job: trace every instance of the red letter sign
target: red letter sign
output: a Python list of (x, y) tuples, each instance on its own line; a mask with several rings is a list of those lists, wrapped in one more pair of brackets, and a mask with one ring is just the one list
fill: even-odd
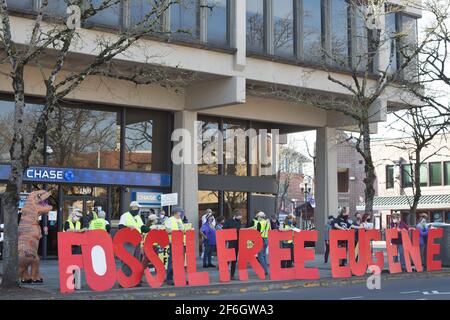
[(388, 262), (390, 273), (401, 273), (401, 263), (399, 262), (394, 262), (394, 256), (398, 256), (398, 252), (397, 245), (390, 242), (394, 239), (396, 239), (399, 237), (399, 233), (397, 229), (386, 229), (386, 245), (388, 257)]
[(382, 251), (377, 251), (375, 255), (377, 259), (376, 263), (373, 260), (373, 251), (371, 246), (371, 242), (374, 241), (381, 241), (381, 235), (380, 231), (375, 229), (370, 229), (372, 230), (367, 230), (365, 233), (365, 238), (363, 242), (361, 240), (359, 241), (360, 245), (360, 250), (362, 249), (361, 246), (362, 245), (364, 246), (364, 250), (366, 250), (367, 265), (369, 266), (376, 265), (379, 267), (380, 273), (383, 269), (384, 265), (384, 256)]
[(437, 261), (433, 259), (434, 255), (436, 255), (440, 253), (440, 245), (438, 244), (434, 244), (434, 239), (438, 238), (442, 238), (443, 234), (443, 229), (441, 228), (437, 228), (439, 229), (429, 229), (428, 235), (427, 252), (427, 271), (434, 271), (441, 270), (442, 268), (442, 263), (441, 261)]
[(210, 283), (209, 276), (208, 272), (196, 272), (196, 257), (195, 250), (196, 252), (195, 239), (195, 230), (187, 230), (186, 233), (186, 249), (187, 269), (189, 285), (192, 286), (208, 285)]
[(291, 259), (291, 252), (289, 248), (280, 248), (280, 242), (290, 240), (292, 239), (292, 231), (285, 232), (277, 230), (269, 230), (268, 243), (269, 250), (270, 272), (270, 280), (288, 280), (295, 279), (295, 270), (293, 267), (287, 268), (281, 268), (281, 261)]
[(159, 257), (158, 253), (154, 249), (154, 243), (156, 243), (163, 248), (169, 245), (169, 240), (167, 232), (164, 230), (151, 230), (148, 234), (145, 240), (144, 247), (144, 253), (148, 259), (152, 264), (155, 268), (155, 274), (157, 275), (153, 276), (148, 268), (145, 269), (145, 276), (148, 283), (150, 287), (155, 288), (161, 287), (166, 277), (166, 273), (164, 264)]
[(86, 237), (84, 233), (66, 232), (58, 232), (58, 259), (60, 278), (60, 289), (61, 293), (69, 293), (73, 292), (75, 288), (74, 283), (74, 276), (73, 272), (76, 267), (80, 270), (83, 268), (83, 259), (81, 254), (72, 255), (72, 246), (76, 245), (80, 246), (86, 242)]
[(422, 272), (423, 270), (421, 258), (420, 253), (420, 231), (416, 229), (412, 231), (413, 233), (413, 239), (412, 244), (407, 230), (402, 230), (401, 233), (404, 252), (405, 261), (407, 272), (412, 273), (411, 258), (413, 261), (417, 272)]
[[(242, 282), (248, 280), (248, 276), (247, 263), (251, 266), (256, 273), (260, 279), (265, 280), (265, 273), (263, 268), (259, 262), (257, 261), (256, 256), (261, 250), (263, 246), (261, 234), (257, 230), (251, 229), (246, 230), (239, 230), (239, 253), (238, 266), (239, 278)], [(253, 242), (253, 248), (247, 248), (247, 244), (248, 240)]]
[(131, 254), (125, 249), (124, 244), (128, 244), (134, 247), (139, 246), (142, 238), (140, 233), (135, 229), (123, 228), (118, 230), (114, 237), (113, 241), (114, 247), (114, 251), (117, 257), (125, 264), (131, 269), (131, 275), (127, 276), (124, 273), (121, 269), (118, 271), (117, 278), (120, 285), (125, 288), (135, 287), (139, 284), (142, 278), (143, 272), (143, 267), (139, 260)]
[(296, 279), (303, 279), (314, 280), (320, 278), (319, 269), (317, 268), (305, 268), (305, 261), (314, 261), (315, 257), (315, 252), (314, 248), (310, 249), (305, 248), (305, 241), (313, 242), (317, 242), (318, 236), (318, 231), (302, 231), (300, 232), (295, 232), (294, 239), (294, 253), (295, 269), (295, 273)]
[[(354, 232), (345, 230), (330, 230), (330, 252), (332, 271), (332, 278), (346, 278), (351, 276), (351, 270), (349, 266), (340, 266), (339, 261), (342, 259), (347, 259), (347, 250), (342, 241), (346, 241), (347, 247), (352, 246), (354, 247)], [(341, 247), (339, 247), (339, 242), (341, 242)]]
[(236, 256), (235, 251), (232, 247), (231, 249), (226, 247), (226, 241), (235, 240), (237, 239), (237, 234), (236, 229), (227, 229), (221, 230), (216, 231), (216, 236), (217, 252), (219, 268), (219, 277), (221, 282), (230, 282), (230, 274), (228, 270), (228, 262), (236, 261), (237, 257)]

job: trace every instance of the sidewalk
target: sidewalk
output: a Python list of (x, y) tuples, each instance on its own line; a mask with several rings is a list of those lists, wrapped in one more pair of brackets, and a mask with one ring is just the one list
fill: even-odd
[[(41, 273), (44, 277), (44, 284), (36, 285), (23, 285), (21, 289), (11, 292), (0, 292), (0, 300), (5, 299), (170, 299), (182, 297), (188, 298), (193, 296), (218, 295), (225, 293), (264, 292), (275, 290), (283, 290), (302, 287), (320, 287), (339, 286), (366, 282), (367, 277), (353, 277), (346, 279), (332, 279), (331, 274), (331, 264), (323, 264), (323, 255), (316, 255), (315, 261), (305, 263), (307, 268), (319, 268), (320, 280), (296, 280), (284, 281), (260, 280), (253, 271), (249, 269), (249, 281), (231, 281), (227, 283), (219, 283), (219, 273), (217, 268), (202, 268), (202, 261), (197, 259), (197, 271), (208, 271), (211, 283), (207, 286), (195, 286), (177, 287), (164, 285), (160, 288), (154, 289), (149, 287), (143, 278), (141, 287), (127, 289), (121, 288), (117, 284), (108, 292), (92, 292), (85, 282), (83, 273), (81, 290), (71, 294), (60, 294), (59, 289), (58, 261), (54, 260), (41, 261)], [(444, 269), (438, 272), (406, 273), (393, 275), (382, 273), (382, 280), (388, 280), (410, 278), (421, 278), (450, 276), (450, 269)], [(0, 261), (0, 273), (2, 269), (2, 261)], [(215, 259), (213, 264), (217, 264)]]

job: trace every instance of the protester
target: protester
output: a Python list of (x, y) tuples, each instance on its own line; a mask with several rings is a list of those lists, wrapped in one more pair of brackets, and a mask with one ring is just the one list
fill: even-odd
[(419, 222), (416, 227), (420, 232), (420, 248), (421, 258), (424, 269), (426, 268), (426, 262), (427, 248), (428, 236), (429, 228), (427, 224), (428, 215), (425, 213), (420, 214), (420, 218)]
[(334, 220), (334, 216), (329, 214), (327, 222), (325, 226), (325, 233), (324, 235), (325, 245), (324, 264), (328, 263), (329, 254), (330, 250), (330, 243), (329, 239), (330, 233), (329, 235), (331, 228), (332, 230), (332, 224)]
[[(225, 222), (223, 229), (236, 229), (237, 233), (237, 237), (239, 238), (239, 231), (241, 228), (241, 223), (242, 215), (238, 209), (237, 209), (233, 211), (233, 218), (226, 221)], [(233, 261), (229, 264), (231, 264), (230, 273), (230, 278), (231, 280), (235, 280), (235, 276), (236, 264), (237, 263), (239, 246), (238, 245), (238, 240), (239, 239), (235, 240), (228, 241), (228, 248), (230, 248), (234, 250), (235, 251), (236, 261)]]
[[(153, 213), (149, 215), (147, 221), (146, 225), (147, 227), (150, 231), (156, 229), (162, 229), (163, 226), (159, 224), (159, 220), (157, 215)], [(142, 238), (141, 245), (141, 261), (144, 268), (147, 268), (149, 264), (149, 261), (147, 257), (144, 253), (143, 250), (143, 246), (147, 237), (148, 233), (144, 233)], [(153, 247), (155, 252), (158, 254), (158, 246), (156, 242)]]
[(111, 230), (111, 228), (109, 222), (105, 219), (106, 215), (107, 214), (103, 211), (101, 211), (97, 214), (97, 218), (91, 221), (89, 225), (89, 229), (92, 230), (103, 230), (108, 232), (109, 234)]
[(264, 269), (265, 273), (265, 275), (269, 275), (268, 269), (268, 265), (267, 258), (266, 254), (268, 245), (268, 233), (270, 229), (270, 222), (266, 217), (264, 212), (260, 211), (256, 215), (257, 220), (256, 229), (261, 235), (263, 242), (263, 246), (262, 250), (258, 253), (258, 260)]
[(166, 281), (168, 285), (174, 285), (173, 280), (173, 268), (172, 263), (173, 259), (172, 252), (172, 231), (184, 231), (184, 225), (181, 216), (183, 210), (177, 207), (172, 210), (172, 216), (165, 221), (165, 226), (166, 230), (169, 235), (169, 239), (168, 264)]
[[(123, 228), (128, 228), (137, 230), (140, 234), (149, 232), (149, 228), (144, 224), (140, 215), (140, 211), (141, 205), (136, 201), (132, 201), (129, 206), (129, 210), (121, 215), (118, 226), (119, 230)], [(136, 247), (129, 243), (125, 243), (124, 247), (127, 252), (134, 256), (140, 261), (140, 247), (136, 245)], [(126, 276), (131, 276), (131, 270), (128, 265), (122, 263), (122, 270)]]
[[(63, 227), (63, 231), (66, 232), (83, 232), (86, 230), (82, 212), (78, 209), (77, 208), (73, 209), (69, 216), (68, 220), (66, 220)], [(72, 254), (81, 254), (82, 250), (81, 246), (76, 245), (78, 246), (72, 246)]]
[(374, 224), (371, 221), (371, 215), (367, 213), (365, 213), (362, 218), (361, 226), (366, 230), (370, 230), (374, 228)]
[(216, 230), (222, 230), (223, 228), (223, 226), (225, 222), (225, 217), (221, 216), (217, 219)]
[(274, 215), (272, 215), (270, 221), (271, 226), (271, 230), (278, 230), (280, 228), (280, 224), (276, 216)]
[(291, 255), (290, 260), (283, 260), (281, 264), (282, 269), (283, 268), (288, 268), (292, 267), (294, 259), (294, 242), (293, 244), (294, 233), (293, 229), (296, 225), (295, 216), (294, 214), (291, 214), (287, 215), (284, 221), (279, 230), (286, 232), (290, 232), (292, 234), (291, 235), (290, 239), (286, 241), (282, 241), (282, 247), (285, 248), (289, 248), (291, 252)]
[(184, 211), (182, 211), (180, 217), (182, 220), (184, 224), (188, 224), (189, 222), (186, 216)]
[[(406, 266), (405, 262), (404, 251), (402, 241), (401, 230), (409, 230), (409, 229), (408, 225), (404, 222), (402, 220), (401, 214), (399, 213), (393, 213), (392, 216), (392, 221), (390, 225), (391, 228), (395, 228), (399, 231), (398, 236), (396, 239), (392, 239), (390, 243), (397, 245), (399, 254), (401, 267), (403, 272), (407, 271), (406, 270)], [(394, 257), (394, 262), (398, 262), (398, 256)]]
[[(338, 216), (333, 222), (333, 228), (336, 230), (350, 230), (352, 225), (349, 220), (349, 213), (344, 209), (346, 208), (340, 208), (338, 211)], [(338, 241), (338, 246), (347, 248), (348, 244), (346, 240), (340, 240), (342, 241)], [(342, 259), (339, 264), (341, 266), (345, 266), (347, 263), (347, 259)]]
[(212, 263), (212, 254), (215, 250), (216, 246), (216, 230), (214, 226), (213, 227), (214, 217), (210, 215), (207, 221), (201, 228), (200, 232), (203, 238), (203, 242), (205, 250), (205, 253), (203, 257), (203, 268), (216, 267)]
[(167, 217), (166, 213), (162, 208), (159, 213), (159, 224), (164, 224), (168, 217)]
[[(214, 217), (214, 213), (211, 209), (207, 208), (209, 209), (206, 209), (205, 214), (202, 216), (201, 221), (201, 225), (205, 224), (208, 220), (209, 217), (212, 216)], [(214, 227), (216, 222), (214, 218)]]

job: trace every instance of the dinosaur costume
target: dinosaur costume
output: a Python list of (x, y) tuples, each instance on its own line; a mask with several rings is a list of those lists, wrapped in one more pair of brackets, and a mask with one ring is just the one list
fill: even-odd
[[(39, 271), (39, 266), (40, 260), (38, 254), (39, 241), (42, 237), (41, 230), (38, 219), (40, 215), (48, 213), (53, 208), (46, 202), (50, 195), (47, 191), (41, 190), (30, 193), (23, 208), (18, 230), (19, 232), (18, 252), (19, 260), (19, 276), (22, 283), (42, 283), (43, 281)], [(31, 275), (29, 271), (31, 265)]]

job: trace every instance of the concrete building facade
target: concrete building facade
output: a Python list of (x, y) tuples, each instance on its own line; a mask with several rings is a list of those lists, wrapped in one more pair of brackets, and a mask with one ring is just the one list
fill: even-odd
[[(192, 162), (172, 164), (171, 152), (178, 141), (170, 138), (176, 129), (185, 129), (195, 137), (196, 121), (221, 132), (228, 128), (278, 129), (281, 134), (311, 130), (317, 131), (315, 194), (315, 224), (321, 232), (327, 215), (335, 212), (338, 207), (336, 129), (355, 123), (335, 112), (319, 109), (306, 103), (297, 103), (255, 94), (255, 89), (269, 91), (275, 85), (293, 89), (337, 95), (348, 94), (343, 87), (328, 80), (329, 72), (343, 83), (352, 83), (351, 75), (344, 70), (324, 69), (318, 61), (317, 46), (333, 49), (335, 37), (344, 39), (343, 58), (353, 61), (357, 27), (350, 18), (352, 11), (344, 0), (268, 0), (220, 0), (209, 8), (207, 0), (188, 0), (187, 6), (175, 5), (166, 12), (162, 20), (162, 29), (174, 33), (168, 36), (152, 35), (141, 40), (114, 60), (125, 68), (143, 65), (161, 66), (175, 74), (181, 71), (196, 75), (182, 90), (167, 89), (156, 84), (137, 86), (126, 81), (100, 76), (90, 76), (73, 92), (66, 97), (61, 110), (52, 116), (53, 124), (38, 151), (26, 176), (26, 192), (38, 187), (47, 187), (57, 201), (55, 220), (49, 221), (50, 232), (44, 245), (50, 256), (56, 252), (55, 235), (61, 228), (71, 206), (80, 202), (85, 213), (95, 206), (106, 208), (109, 219), (114, 220), (127, 208), (130, 200), (137, 200), (150, 207), (158, 208), (158, 195), (175, 191), (188, 219), (195, 224), (201, 211), (212, 206), (217, 215), (230, 216), (233, 209), (241, 210), (247, 222), (251, 220), (254, 209), (273, 205), (276, 193), (274, 176), (262, 174), (262, 163), (250, 164), (251, 151), (246, 153), (244, 165), (230, 166), (225, 164), (199, 165)], [(85, 64), (99, 50), (98, 38), (116, 37), (115, 32), (128, 27), (145, 11), (145, 1), (122, 1), (121, 5), (109, 9), (78, 30), (79, 40), (73, 47), (63, 74), (67, 74)], [(14, 42), (27, 45), (38, 0), (8, 0)], [(54, 57), (50, 49), (47, 59), (26, 68), (26, 91), (32, 124), (34, 111), (42, 105), (45, 89), (42, 77)], [(387, 108), (401, 106), (407, 98), (399, 89), (389, 88), (377, 104), (373, 121), (383, 121)], [(3, 122), (8, 124), (13, 109), (11, 80), (2, 73), (0, 79), (1, 102), (0, 114)], [(406, 6), (403, 12), (383, 16), (380, 28), (401, 28), (402, 17), (408, 17), (412, 22), (420, 16), (420, 10), (413, 6)], [(1, 142), (4, 165), (0, 166), (0, 180), (8, 179), (8, 137), (6, 129)], [(50, 1), (49, 12), (65, 16), (66, 6), (63, 0)], [(58, 170), (67, 175), (65, 180), (42, 178), (46, 170)], [(377, 56), (377, 64), (382, 70), (389, 62), (388, 48)], [(77, 157), (98, 152), (98, 158), (81, 167)], [(117, 161), (102, 162), (102, 152), (116, 152)], [(278, 142), (272, 141), (260, 148), (276, 152)], [(132, 152), (150, 155), (145, 161), (139, 156), (128, 157)], [(323, 233), (319, 234), (318, 251), (323, 249)], [(188, 149), (195, 150), (195, 144), (182, 140)], [(76, 119), (83, 119), (83, 126), (75, 127)], [(1, 71), (8, 71), (8, 64), (0, 65)], [(178, 33), (178, 29), (190, 29), (190, 33)], [(76, 143), (73, 137), (74, 127), (77, 138)], [(151, 141), (145, 140), (150, 133)], [(43, 28), (51, 26), (45, 22)]]

